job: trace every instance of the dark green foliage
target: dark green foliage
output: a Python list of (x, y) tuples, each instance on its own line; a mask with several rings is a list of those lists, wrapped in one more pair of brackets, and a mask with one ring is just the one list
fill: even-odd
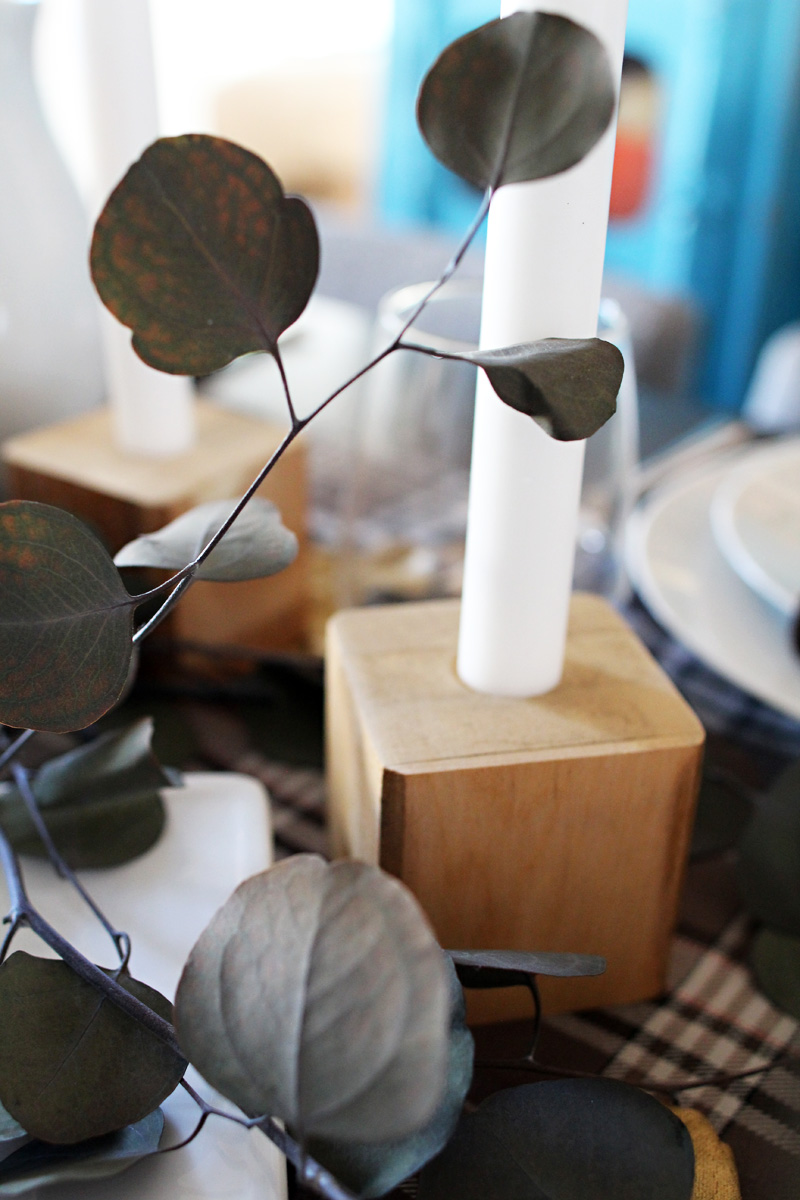
[(438, 945), (410, 892), (377, 868), (354, 862), (327, 863), (312, 855), (297, 855), (242, 884), (201, 935), (185, 966), (176, 997), (176, 1024), (181, 1047), (207, 1081), (250, 1115), (265, 1113), (283, 1119), (301, 1141), (313, 1136), (334, 1140), (378, 1142), (403, 1138), (429, 1122), (445, 1091), (449, 1048), (447, 977)]
[(136, 1123), (119, 1131), (68, 1146), (58, 1146), (35, 1140), (22, 1147), (0, 1163), (0, 1196), (12, 1196), (52, 1184), (105, 1178), (119, 1174), (140, 1159), (157, 1151), (164, 1126), (164, 1114), (158, 1109)]
[(91, 251), (92, 276), (102, 300), (117, 318), (133, 331), (133, 347), (144, 361), (163, 371), (180, 374), (208, 374), (251, 350), (275, 353), (279, 336), (300, 316), (313, 290), (318, 270), (318, 237), (311, 211), (302, 199), (285, 196), (278, 178), (259, 157), (230, 142), (203, 134), (157, 140), (133, 165), (112, 194), (96, 224)]
[(427, 74), (419, 94), (417, 114), (420, 128), (432, 152), (443, 164), (469, 182), (483, 189), (556, 175), (579, 162), (597, 142), (609, 125), (615, 106), (615, 90), (605, 49), (592, 33), (564, 17), (546, 13), (518, 13), (482, 26), (449, 45)]
[(442, 1154), (422, 1171), (419, 1200), (562, 1200), (691, 1200), (694, 1176), (694, 1153), (690, 1135), (679, 1119), (652, 1097), (629, 1085), (601, 1079), (595, 1080), (563, 1080), (527, 1085), (494, 1094), (461, 1121), (455, 1135)]
[(455, 966), (458, 977), (463, 986), (478, 989), (504, 987), (519, 985), (527, 986), (530, 976), (538, 974), (555, 977), (575, 977), (600, 975), (606, 970), (606, 960), (598, 956), (569, 953), (484, 950), (472, 950), (462, 951), (450, 950), (449, 954)]
[[(262, 497), (254, 496), (221, 541), (197, 570), (195, 578), (221, 582), (230, 582), (267, 577), (284, 569), (295, 559), (298, 549), (297, 537), (282, 524), (280, 514), (275, 505)], [(235, 506), (236, 500), (207, 502), (182, 514), (165, 527), (153, 533), (144, 534), (118, 551), (114, 561), (118, 567), (151, 567), (177, 571), (195, 559), (221, 527)]]
[[(0, 1010), (2, 1014), (2, 1037), (0, 1041), (0, 1101), (11, 1116), (32, 1136), (51, 1143), (70, 1144), (109, 1133), (144, 1119), (176, 1088), (187, 1065), (179, 1055), (83, 981), (65, 963), (15, 952), (0, 967)], [(124, 988), (167, 1020), (171, 1019), (171, 1004), (155, 990), (123, 974), (119, 980)]]
[[(46, 763), (34, 778), (32, 788), (37, 804), (58, 850), (73, 869), (114, 866), (142, 854), (156, 842), (165, 824), (165, 811), (158, 789), (176, 783), (175, 773), (167, 774), (151, 751), (152, 721), (145, 717), (120, 732), (106, 734)], [(19, 853), (44, 856), (46, 852), (18, 790), (13, 786), (0, 795), (0, 824)]]
[(537, 421), (552, 436), (560, 441), (582, 440), (596, 432), (616, 411), (616, 400), (623, 377), (624, 361), (616, 346), (601, 339), (566, 339), (550, 338), (532, 344), (470, 353), (460, 356), (482, 367), (495, 391), (505, 403)]
[(472, 1076), (474, 1052), (473, 1038), (466, 1025), (466, 1012), (463, 993), (449, 956), (445, 956), (450, 988), (450, 1042), (447, 1085), (443, 1099), (431, 1120), (418, 1131), (403, 1139), (373, 1144), (329, 1141), (311, 1138), (308, 1151), (341, 1182), (357, 1194), (366, 1198), (382, 1196), (425, 1164), (444, 1147), (455, 1129)]
[(128, 675), (132, 651), (133, 600), (124, 587), (112, 560), (97, 538), (80, 521), (59, 508), (28, 501), (10, 501), (0, 505), (0, 722), (16, 727), (65, 732), (81, 728), (96, 720), (118, 700)]

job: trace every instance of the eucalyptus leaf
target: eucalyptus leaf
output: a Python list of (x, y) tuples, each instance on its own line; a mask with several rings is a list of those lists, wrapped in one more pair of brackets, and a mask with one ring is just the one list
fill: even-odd
[(742, 900), (750, 912), (771, 927), (794, 936), (800, 936), (800, 777), (795, 763), (777, 782), (758, 807), (741, 840), (737, 874), (737, 881)]
[(606, 960), (598, 956), (569, 953), (504, 951), (494, 950), (450, 950), (449, 954), (454, 964), (462, 986), (476, 989), (505, 987), (519, 985), (527, 986), (530, 976), (539, 974), (556, 977), (582, 977), (602, 974), (606, 968)]
[(694, 1178), (694, 1153), (690, 1135), (681, 1121), (659, 1102), (638, 1089), (613, 1080), (563, 1080), (526, 1085), (493, 1094), (475, 1112), (463, 1118), (444, 1152), (422, 1171), (419, 1200), (567, 1200), (691, 1200)]
[[(33, 778), (31, 787), (50, 833), (61, 854), (73, 868), (106, 867), (126, 862), (148, 850), (160, 836), (167, 816), (158, 789), (175, 784), (175, 778), (158, 763), (151, 749), (153, 726), (151, 718), (142, 718), (123, 730), (107, 733), (46, 763)], [(9, 785), (0, 795), (0, 824), (19, 853), (42, 856), (47, 855), (17, 787)]]
[(123, 728), (99, 736), (88, 742), (50, 760), (39, 769), (31, 785), (37, 802), (42, 809), (85, 804), (98, 800), (128, 797), (175, 785), (175, 775), (160, 765), (152, 750), (153, 722), (151, 717), (142, 717)]
[(0, 722), (15, 727), (64, 732), (81, 728), (98, 719), (120, 696), (127, 680), (132, 652), (133, 599), (126, 590), (110, 556), (92, 532), (78, 520), (61, 509), (31, 501), (10, 501), (0, 504)]
[(141, 1120), (119, 1131), (68, 1146), (58, 1146), (35, 1140), (16, 1151), (0, 1163), (0, 1196), (14, 1196), (49, 1185), (111, 1177), (120, 1173), (141, 1159), (157, 1152), (164, 1125), (164, 1115), (159, 1108)]
[(176, 1026), (182, 1049), (208, 1082), (249, 1114), (269, 1113), (284, 1120), (301, 1141), (314, 1137), (372, 1143), (402, 1138), (429, 1122), (445, 1091), (448, 1055), (448, 985), (441, 952), (411, 893), (377, 868), (354, 862), (327, 863), (313, 855), (298, 855), (245, 882), (222, 908), (194, 946), (183, 973), (176, 998)]
[(447, 167), (481, 189), (549, 177), (572, 167), (588, 153), (608, 128), (615, 108), (615, 88), (606, 51), (593, 33), (563, 16), (536, 12), (518, 12), (480, 27), (447, 46), (427, 75), (419, 92), (417, 115), (421, 131), (433, 154)]
[[(297, 537), (282, 524), (280, 513), (276, 506), (264, 498), (254, 497), (198, 570), (195, 578), (223, 582), (230, 582), (266, 577), (285, 569), (296, 557), (298, 549)], [(158, 531), (141, 536), (121, 549), (113, 560), (118, 567), (150, 567), (177, 570), (193, 561), (227, 519), (236, 504), (235, 499), (204, 503), (183, 514)]]
[(571, 339), (549, 338), (530, 344), (464, 353), (458, 358), (481, 365), (498, 397), (511, 407), (537, 421), (548, 434), (560, 441), (582, 440), (595, 432), (614, 414), (625, 362), (617, 347), (602, 339)]
[(359, 1196), (367, 1198), (383, 1196), (398, 1184), (416, 1172), (445, 1146), (457, 1124), (472, 1077), (474, 1054), (474, 1042), (466, 1024), (466, 1010), (463, 993), (450, 956), (444, 956), (450, 987), (450, 1040), (447, 1084), (444, 1096), (432, 1119), (417, 1132), (404, 1139), (373, 1144), (335, 1142), (312, 1138), (309, 1143), (309, 1153), (332, 1173), (337, 1180)]
[(314, 287), (319, 265), (318, 236), (311, 211), (302, 199), (285, 196), (281, 184), (267, 164), (246, 149), (220, 138), (197, 134), (156, 140), (130, 169), (110, 197), (97, 222), (91, 248), (91, 273), (102, 300), (115, 316), (133, 331), (133, 347), (141, 358), (155, 368), (175, 374), (208, 374), (251, 350), (275, 353), (279, 336), (302, 314)]
[(775, 1005), (785, 1010), (800, 1022), (800, 939), (771, 929), (762, 929), (755, 937), (750, 954), (750, 963), (760, 988)]
[(8, 1112), (0, 1104), (0, 1143), (15, 1140), (27, 1136), (26, 1132), (20, 1124), (12, 1118)]
[[(134, 795), (93, 800), (87, 803), (52, 809), (43, 814), (49, 833), (61, 855), (74, 870), (115, 866), (128, 862), (149, 850), (157, 841), (164, 829), (166, 818), (164, 804), (158, 792), (147, 792)], [(46, 857), (46, 851), (26, 810), (18, 807), (8, 813), (0, 795), (0, 823), (18, 853), (38, 857)]]
[[(70, 1144), (101, 1136), (136, 1123), (153, 1111), (177, 1086), (187, 1065), (182, 1058), (137, 1022), (119, 1010), (61, 961), (33, 957), (24, 952), (15, 952), (0, 967), (0, 1010), (3, 1034), (0, 1044), (0, 1102), (31, 1136), (55, 1144)], [(171, 1005), (151, 987), (124, 975), (118, 979), (124, 988), (167, 1020), (171, 1020)]]

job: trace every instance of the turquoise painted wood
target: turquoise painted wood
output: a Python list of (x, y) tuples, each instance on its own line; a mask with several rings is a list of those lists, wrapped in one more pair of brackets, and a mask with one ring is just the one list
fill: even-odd
[[(660, 83), (662, 131), (650, 200), (637, 219), (611, 223), (606, 265), (653, 288), (690, 296), (702, 314), (705, 334), (695, 389), (715, 406), (732, 410), (741, 405), (759, 348), (771, 331), (800, 316), (800, 0), (630, 0), (627, 49), (651, 67)], [(411, 117), (417, 88), (429, 64), (446, 42), (499, 13), (499, 0), (398, 0), (380, 191), (382, 215), (395, 222), (434, 224), (457, 231), (465, 230), (476, 207), (476, 194), (431, 160)]]
[(605, 261), (611, 269), (629, 274), (652, 286), (685, 294), (697, 302), (705, 322), (704, 350), (696, 387), (716, 407), (734, 409), (741, 405), (759, 348), (771, 331), (800, 315), (800, 3), (790, 0), (630, 0), (627, 50), (650, 65), (660, 82), (663, 106), (663, 132), (653, 193), (644, 213), (634, 221), (611, 224)]

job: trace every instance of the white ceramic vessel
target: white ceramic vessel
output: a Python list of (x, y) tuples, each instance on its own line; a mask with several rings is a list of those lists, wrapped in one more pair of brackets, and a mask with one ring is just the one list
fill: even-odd
[(0, 0), (0, 159), (3, 165), (0, 186), (0, 437), (70, 417), (99, 404), (103, 396), (103, 373), (97, 309), (88, 269), (89, 226), (80, 199), (45, 124), (32, 76), (31, 51), (38, 0)]

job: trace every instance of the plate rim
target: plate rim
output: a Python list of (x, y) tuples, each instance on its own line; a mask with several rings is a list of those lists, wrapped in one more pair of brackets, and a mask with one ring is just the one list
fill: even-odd
[[(657, 520), (669, 508), (692, 492), (710, 484), (714, 476), (720, 476), (743, 454), (740, 448), (737, 453), (682, 473), (677, 477), (667, 480), (641, 500), (629, 518), (624, 540), (624, 563), (631, 583), (647, 608), (673, 637), (725, 680), (779, 712), (795, 720), (800, 720), (800, 685), (795, 696), (787, 696), (785, 688), (778, 683), (773, 687), (760, 685), (748, 672), (718, 653), (716, 647), (710, 647), (667, 601), (651, 567), (647, 550), (647, 538)], [(739, 587), (747, 587), (720, 552), (711, 537), (711, 549)], [(771, 622), (784, 623), (787, 619), (757, 596), (753, 599), (764, 608), (764, 618)]]
[(747, 486), (766, 471), (771, 462), (794, 458), (800, 459), (800, 437), (793, 437), (763, 446), (744, 455), (718, 483), (711, 501), (709, 514), (713, 536), (719, 549), (729, 565), (748, 586), (785, 616), (791, 618), (796, 612), (800, 598), (765, 569), (742, 538), (736, 520), (736, 502)]

